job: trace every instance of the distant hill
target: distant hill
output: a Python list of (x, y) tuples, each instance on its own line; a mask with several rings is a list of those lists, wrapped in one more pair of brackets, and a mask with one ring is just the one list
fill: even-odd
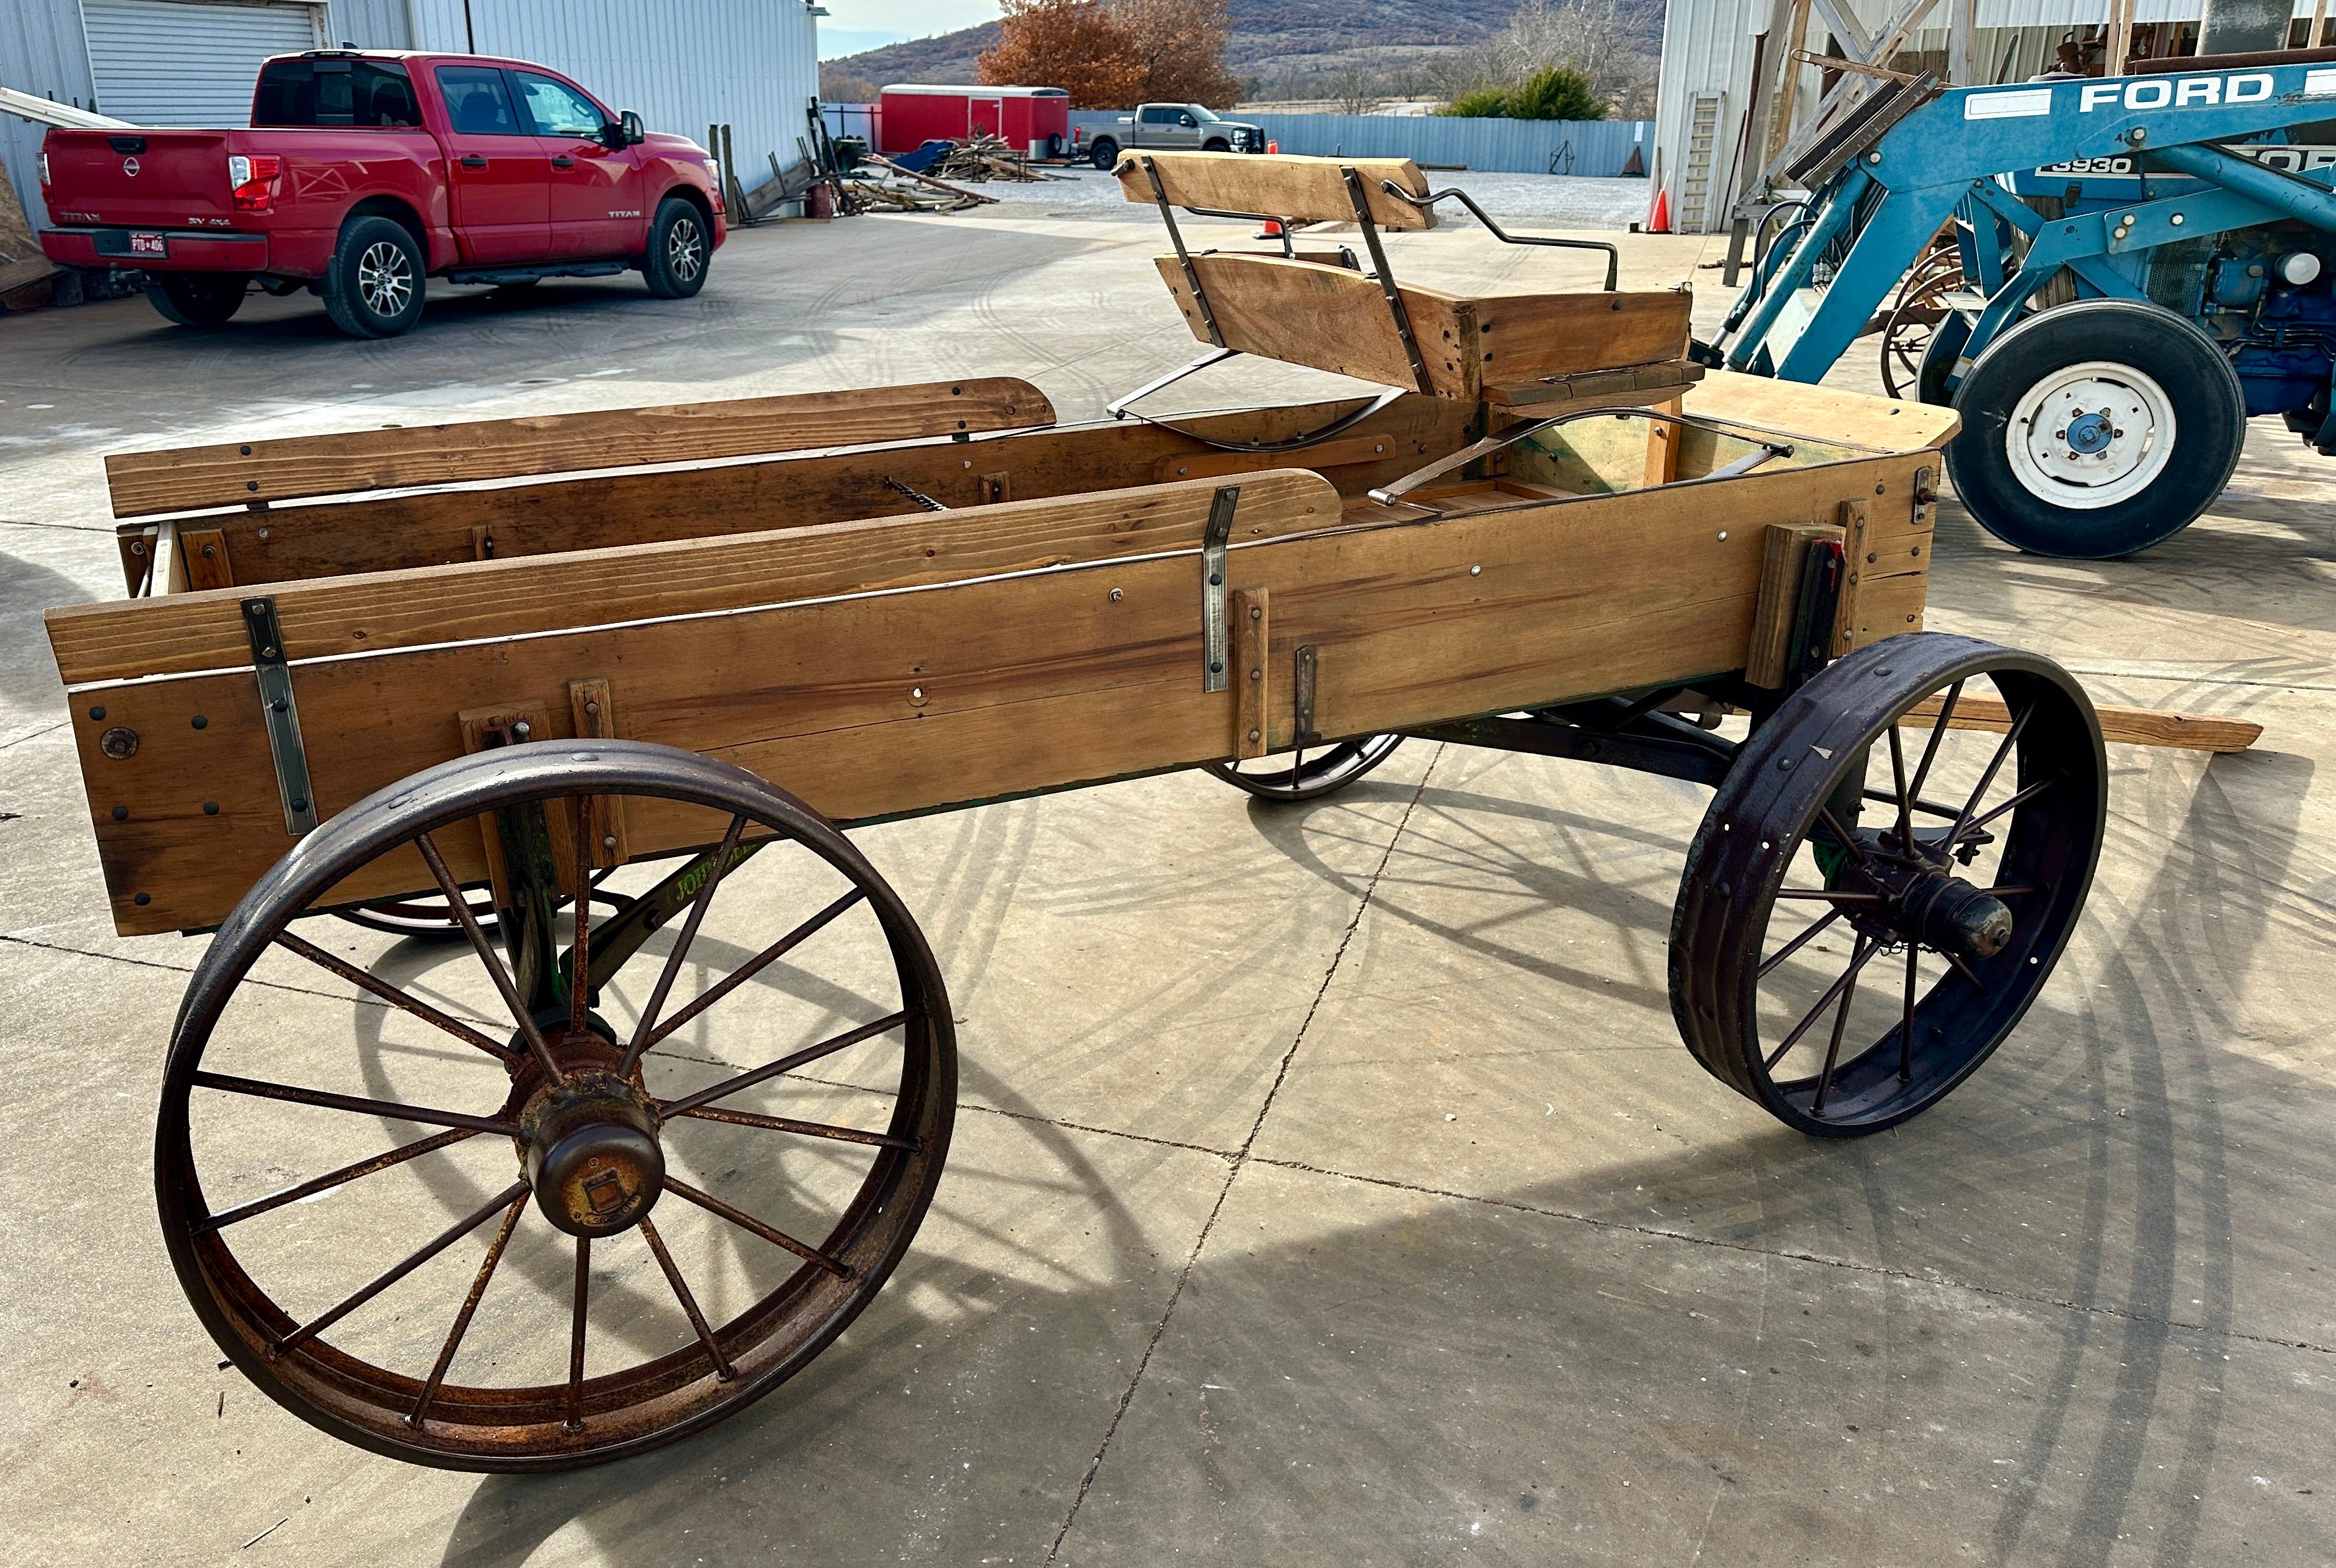
[[(1512, 6), (1504, 0), (1491, 0), (1475, 6), (1452, 5), (1450, 0), (1231, 0), (1233, 27), (1225, 61), (1233, 73), (1251, 79), (1326, 76), (1356, 64), (1372, 71), (1397, 70), (1422, 53), (1480, 44), (1500, 31)], [(904, 82), (974, 82), (977, 56), (998, 42), (998, 24), (995, 23), (898, 44), (826, 62), (822, 73), (880, 84)], [(1650, 54), (1660, 45), (1664, 0), (1637, 0), (1638, 22), (1631, 29)]]

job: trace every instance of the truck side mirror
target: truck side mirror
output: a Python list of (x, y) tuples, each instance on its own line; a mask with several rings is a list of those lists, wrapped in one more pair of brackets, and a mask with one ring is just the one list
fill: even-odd
[(1197, 122), (1193, 116), (1189, 113), (1183, 113), (1179, 116), (1180, 124), (1185, 128), (1192, 128), (1197, 125)]
[(620, 113), (619, 129), (623, 146), (639, 145), (645, 141), (647, 133), (642, 119), (638, 112), (628, 110)]

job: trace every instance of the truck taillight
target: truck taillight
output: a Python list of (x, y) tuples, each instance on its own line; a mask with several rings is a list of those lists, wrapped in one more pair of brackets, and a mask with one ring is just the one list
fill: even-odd
[(44, 151), (37, 156), (39, 183), (44, 188), (49, 187), (52, 183), (48, 156)]
[(265, 212), (272, 208), (282, 162), (278, 157), (265, 155), (249, 156), (235, 155), (228, 160), (233, 207), (237, 211)]

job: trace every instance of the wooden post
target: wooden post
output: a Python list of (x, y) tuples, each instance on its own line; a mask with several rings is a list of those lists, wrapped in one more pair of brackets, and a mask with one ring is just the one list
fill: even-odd
[(2307, 49), (2313, 49), (2321, 46), (2327, 7), (2327, 0), (2315, 0), (2309, 27), (2302, 46)]
[(1792, 130), (1792, 118), (1803, 65), (1796, 56), (1805, 50), (1811, 0), (1794, 0), (1788, 34), (1777, 63), (1781, 75), (1775, 110), (1769, 124), (1763, 166), (1775, 162)]
[[(1644, 487), (1650, 488), (1671, 482), (1677, 478), (1679, 426), (1660, 419), (1650, 419), (1649, 424), (1648, 446), (1642, 482)], [(1682, 412), (1683, 396), (1675, 396), (1650, 406), (1650, 413), (1677, 416)]]
[(1859, 589), (1868, 565), (1868, 502), (1862, 498), (1841, 502), (1839, 514), (1842, 527), (1843, 567), (1830, 653), (1835, 658), (1846, 655), (1855, 647), (1859, 618)]

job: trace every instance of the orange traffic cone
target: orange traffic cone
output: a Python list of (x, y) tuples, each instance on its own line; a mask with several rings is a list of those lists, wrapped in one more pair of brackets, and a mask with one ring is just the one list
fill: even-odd
[(1671, 232), (1667, 191), (1658, 188), (1651, 211), (1646, 226), (1646, 232), (1652, 234), (1667, 234)]
[(1278, 140), (1269, 140), (1266, 146), (1266, 151), (1268, 155), (1275, 155), (1279, 153)]

